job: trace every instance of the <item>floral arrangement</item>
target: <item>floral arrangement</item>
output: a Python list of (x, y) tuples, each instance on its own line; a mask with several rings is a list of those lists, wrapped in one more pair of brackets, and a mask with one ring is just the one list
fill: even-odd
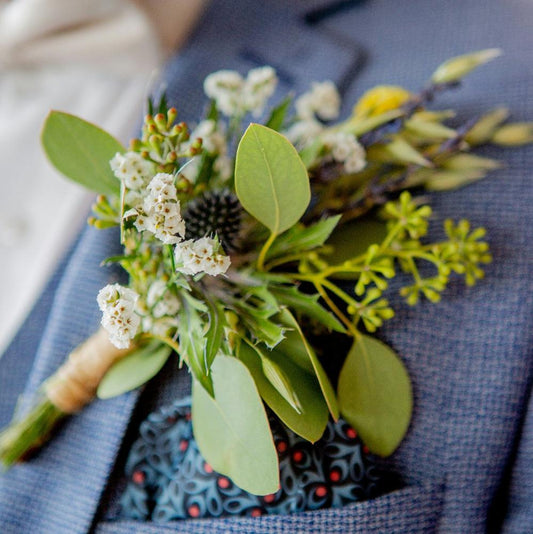
[[(244, 77), (233, 71), (219, 71), (208, 76), (203, 87), (210, 101), (205, 117), (193, 128), (177, 120), (177, 111), (162, 97), (159, 102), (150, 101), (140, 138), (132, 141), (129, 149), (92, 124), (65, 113), (51, 112), (42, 131), (43, 148), (53, 165), (67, 177), (99, 193), (88, 222), (99, 229), (119, 227), (123, 253), (103, 262), (119, 264), (129, 276), (127, 285), (109, 284), (95, 297), (102, 312), (101, 329), (72, 353), (64, 365), (42, 386), (42, 394), (28, 414), (16, 418), (0, 436), (0, 460), (8, 467), (44, 441), (58, 420), (77, 411), (96, 396), (107, 399), (138, 387), (156, 375), (171, 356), (188, 367), (192, 378), (192, 423), (199, 450), (212, 467), (252, 494), (270, 494), (279, 488), (278, 460), (264, 404), (290, 429), (312, 443), (320, 438), (330, 416), (337, 420), (340, 413), (358, 432), (372, 453), (385, 456), (394, 452), (409, 426), (412, 402), (409, 377), (395, 351), (370, 335), (395, 314), (385, 296), (391, 279), (399, 277), (401, 294), (411, 306), (422, 297), (438, 303), (452, 275), (463, 276), (468, 286), (483, 278), (482, 265), (491, 260), (483, 228), (471, 229), (467, 220), (444, 222), (446, 239), (435, 243), (425, 240), (432, 209), (408, 192), (448, 190), (477, 181), (500, 163), (470, 152), (486, 142), (509, 146), (533, 142), (533, 129), (530, 123), (503, 124), (509, 113), (502, 107), (453, 129), (445, 124), (454, 111), (430, 111), (427, 106), (439, 92), (456, 87), (471, 70), (499, 55), (499, 50), (486, 50), (450, 59), (437, 69), (425, 89), (416, 94), (399, 87), (379, 86), (362, 95), (349, 119), (337, 123), (341, 100), (332, 82), (313, 83), (310, 91), (293, 100), (289, 96), (268, 111), (266, 107), (276, 88), (276, 72), (268, 66), (252, 70)], [(319, 351), (323, 337), (351, 341), (335, 390), (322, 365)], [(249, 116), (266, 120), (244, 127)]]

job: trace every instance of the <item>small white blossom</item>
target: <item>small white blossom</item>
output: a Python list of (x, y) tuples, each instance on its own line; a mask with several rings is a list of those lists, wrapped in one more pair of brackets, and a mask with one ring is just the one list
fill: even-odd
[(227, 116), (231, 116), (239, 113), (241, 106), (240, 100), (242, 89), (244, 85), (244, 80), (240, 74), (235, 71), (227, 70), (220, 70), (207, 76), (204, 82), (204, 91), (207, 96), (215, 101), (219, 110)]
[(233, 160), (229, 157), (224, 155), (220, 155), (215, 161), (213, 165), (214, 170), (219, 174), (221, 179), (224, 181), (228, 180), (233, 174)]
[(226, 138), (223, 131), (220, 131), (219, 127), (215, 121), (211, 120), (202, 120), (190, 134), (190, 139), (194, 140), (198, 138), (202, 138), (202, 147), (208, 152), (212, 154), (225, 154), (227, 150)]
[(307, 119), (305, 120), (297, 121), (285, 132), (285, 136), (296, 146), (299, 148), (303, 148), (315, 139), (322, 132), (324, 128), (321, 123), (314, 119)]
[(181, 216), (180, 204), (177, 198), (177, 194), (173, 176), (165, 173), (158, 173), (150, 182), (147, 188), (148, 193), (145, 197), (142, 206), (128, 211), (126, 215), (131, 216), (136, 213), (137, 217), (134, 224), (138, 231), (148, 231), (152, 233), (165, 244), (173, 244), (178, 243), (185, 234), (185, 224)]
[(344, 164), (346, 172), (350, 173), (354, 173), (358, 172), (364, 168), (366, 164), (366, 154), (364, 149), (359, 143), (354, 135), (342, 132), (333, 132), (324, 136), (323, 140), (326, 147), (330, 150), (333, 160)]
[(201, 168), (202, 160), (201, 156), (198, 155), (193, 157), (187, 161), (187, 163), (180, 169), (179, 173), (180, 177), (184, 177), (191, 183), (195, 183)]
[(118, 284), (106, 285), (97, 295), (97, 301), (100, 309), (103, 313), (101, 323), (103, 327), (108, 331), (111, 343), (121, 349), (128, 348), (130, 344), (130, 340), (134, 338), (137, 332), (140, 322), (140, 318), (135, 312), (136, 303), (139, 296), (136, 292), (129, 288), (124, 287)]
[(160, 318), (164, 316), (174, 316), (180, 310), (180, 301), (175, 293), (168, 288), (166, 282), (158, 280), (151, 284), (148, 290), (146, 300), (147, 306), (151, 309), (151, 313), (154, 318)]
[(256, 117), (261, 115), (268, 99), (273, 95), (277, 85), (277, 77), (274, 69), (268, 66), (250, 70), (245, 80), (237, 71), (223, 70), (212, 73), (204, 80), (204, 90), (207, 96), (215, 101), (218, 108), (222, 113), (228, 116), (241, 116), (250, 111)]
[(111, 159), (110, 164), (112, 170), (117, 178), (124, 182), (125, 186), (129, 189), (136, 190), (143, 188), (153, 175), (154, 169), (152, 163), (144, 159), (140, 154), (133, 152), (127, 152), (123, 154), (118, 153)]
[(142, 327), (144, 332), (149, 332), (157, 336), (163, 337), (167, 337), (178, 325), (178, 320), (174, 317), (165, 316), (160, 318), (155, 319), (149, 316), (142, 318)]
[(303, 119), (313, 119), (315, 115), (324, 120), (331, 120), (335, 119), (339, 116), (341, 100), (337, 89), (335, 85), (332, 81), (325, 81), (320, 83), (316, 82), (312, 84), (310, 91), (300, 96), (295, 102), (296, 111), (298, 116)]
[(225, 273), (229, 267), (231, 262), (229, 257), (224, 254), (219, 254), (220, 246), (217, 240), (207, 237), (196, 240), (188, 240), (177, 244), (175, 248), (175, 256), (176, 270), (185, 274), (192, 275), (203, 272), (210, 275), (215, 276)]
[(243, 97), (244, 105), (247, 111), (251, 111), (254, 117), (258, 117), (262, 114), (267, 101), (272, 96), (276, 89), (278, 80), (274, 69), (269, 66), (262, 67), (250, 70), (247, 76), (243, 91)]
[[(224, 180), (228, 179), (231, 175), (233, 171), (233, 166), (232, 161), (227, 155), (228, 149), (226, 135), (220, 124), (212, 120), (205, 120), (200, 122), (196, 128), (192, 131), (190, 138), (192, 142), (198, 138), (202, 138), (202, 146), (209, 154), (217, 156), (214, 161), (213, 166), (214, 170), (219, 173), (220, 177)], [(192, 183), (195, 182), (200, 171), (202, 160), (201, 156), (195, 156), (180, 170), (180, 174)]]

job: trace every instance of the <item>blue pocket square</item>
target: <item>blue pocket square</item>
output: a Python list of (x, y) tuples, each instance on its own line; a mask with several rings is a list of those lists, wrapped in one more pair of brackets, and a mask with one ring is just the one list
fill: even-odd
[(324, 436), (316, 444), (311, 444), (286, 428), (272, 415), (270, 421), (280, 461), (281, 488), (274, 494), (263, 496), (252, 495), (240, 489), (228, 478), (215, 472), (204, 460), (193, 437), (190, 415), (190, 399), (185, 399), (159, 409), (148, 417), (140, 427), (140, 436), (131, 449), (126, 467), (128, 482), (121, 499), (121, 515), (126, 518), (144, 520), (167, 521), (179, 519), (215, 517), (231, 515), (259, 516), (272, 513), (283, 514), (341, 506), (376, 496), (383, 487), (379, 471), (373, 459), (353, 429), (343, 420), (328, 423)]

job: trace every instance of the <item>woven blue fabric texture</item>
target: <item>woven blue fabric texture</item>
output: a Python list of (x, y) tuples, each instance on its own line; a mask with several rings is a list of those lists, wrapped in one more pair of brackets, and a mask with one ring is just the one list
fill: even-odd
[[(532, 147), (505, 150), (487, 147), (482, 153), (505, 160), (506, 166), (480, 182), (458, 191), (431, 195), (435, 215), (429, 237), (439, 239), (443, 219), (465, 217), (487, 229), (494, 260), (480, 284), (468, 290), (460, 283), (452, 284), (439, 306), (426, 303), (409, 309), (394, 292), (389, 296), (398, 313), (379, 333), (397, 351), (406, 364), (414, 384), (415, 415), (404, 443), (382, 466), (400, 475), (407, 487), (381, 497), (339, 508), (279, 516), (174, 521), (165, 525), (125, 520), (111, 523), (105, 519), (116, 504), (116, 477), (112, 473), (120, 449), (126, 454), (132, 443), (122, 443), (138, 392), (93, 405), (64, 425), (54, 440), (29, 464), (18, 466), (0, 479), (0, 531), (7, 534), (203, 532), (367, 532), (533, 533), (533, 416), (530, 398), (533, 375), (533, 226)], [(533, 118), (533, 4), (528, 0), (468, 0), (461, 2), (430, 2), (426, 0), (373, 0), (365, 2), (214, 0), (185, 50), (170, 61), (164, 75), (171, 101), (178, 106), (185, 121), (196, 118), (202, 106), (202, 80), (207, 73), (220, 68), (236, 68), (241, 71), (269, 62), (280, 70), (283, 92), (290, 87), (301, 92), (311, 81), (332, 78), (345, 90), (345, 114), (363, 91), (378, 83), (399, 84), (415, 90), (422, 86), (437, 65), (451, 56), (488, 47), (501, 46), (506, 55), (467, 78), (461, 90), (445, 93), (436, 105), (458, 109), (458, 122), (505, 102), (516, 121)], [(17, 339), (0, 361), (0, 420), (6, 423), (19, 391), (29, 394), (57, 367), (69, 351), (97, 328), (100, 319), (95, 299), (98, 290), (118, 274), (98, 264), (114, 252), (119, 240), (112, 231), (85, 230), (62, 272), (56, 277)], [(182, 397), (188, 390), (188, 377), (182, 374), (151, 385), (150, 408)], [(305, 14), (322, 5), (338, 6), (308, 24)]]

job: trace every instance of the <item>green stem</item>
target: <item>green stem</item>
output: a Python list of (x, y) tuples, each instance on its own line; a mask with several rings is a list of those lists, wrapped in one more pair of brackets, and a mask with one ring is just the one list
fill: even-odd
[(34, 407), (30, 412), (19, 420), (12, 421), (9, 426), (0, 433), (0, 463), (7, 469), (17, 462), (21, 460), (32, 450), (37, 448), (43, 444), (47, 439), (57, 422), (67, 415), (54, 405), (48, 398), (45, 398)]
[(167, 248), (173, 273), (175, 273), (176, 272), (175, 259), (174, 257), (172, 245), (167, 245)]
[(265, 271), (264, 264), (266, 259), (266, 255), (269, 249), (278, 235), (272, 232), (267, 240), (264, 244), (260, 252), (257, 262), (257, 267), (259, 271)]

